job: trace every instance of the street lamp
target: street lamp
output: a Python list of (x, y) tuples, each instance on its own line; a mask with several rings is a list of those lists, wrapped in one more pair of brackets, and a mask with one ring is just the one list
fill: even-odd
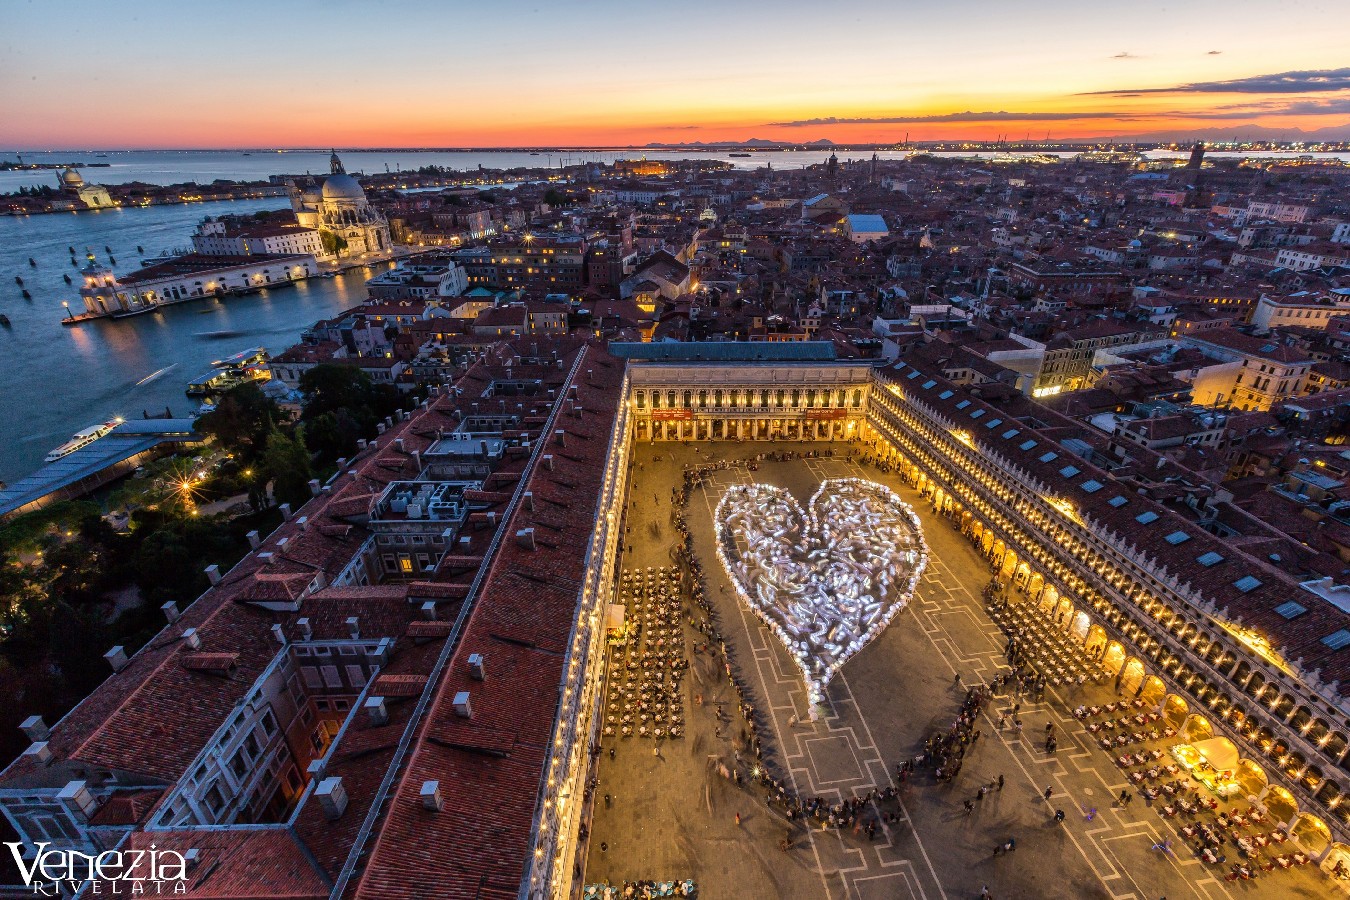
[(69, 301), (62, 301), (62, 304), (65, 310), (65, 318), (69, 319), (73, 319), (73, 315), (71, 314), (69, 306), (70, 306)]

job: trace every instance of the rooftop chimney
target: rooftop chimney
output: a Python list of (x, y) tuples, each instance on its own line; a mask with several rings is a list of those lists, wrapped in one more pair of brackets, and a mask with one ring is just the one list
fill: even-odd
[(469, 655), (468, 664), (471, 677), (476, 680), (481, 681), (485, 680), (485, 659), (483, 655), (479, 653)]
[(309, 489), (312, 496), (317, 496), (320, 492), (323, 484), (317, 479), (311, 479), (308, 483)]
[(282, 625), (278, 623), (271, 626), (271, 630), (274, 637), (281, 646), (286, 646), (287, 640)]
[(348, 629), (351, 639), (356, 640), (360, 640), (360, 621), (359, 617), (352, 616), (345, 619), (345, 623)]
[(53, 755), (49, 748), (48, 742), (44, 741), (34, 741), (28, 748), (24, 750), (22, 756), (32, 760), (41, 765), (47, 765), (51, 762)]
[(559, 446), (566, 446), (566, 434), (564, 429), (558, 429), (553, 433)]
[(424, 808), (432, 811), (439, 812), (443, 806), (443, 800), (439, 788), (439, 782), (435, 780), (423, 781), (420, 792), (421, 801)]
[(75, 780), (67, 783), (63, 789), (57, 794), (57, 799), (65, 805), (79, 818), (86, 820), (97, 810), (97, 802), (84, 780)]
[(460, 691), (455, 694), (453, 698), (453, 707), (456, 714), (461, 717), (467, 718), (471, 718), (472, 713), (470, 703), (470, 696), (468, 691)]
[(552, 471), (553, 469), (553, 454), (544, 454), (542, 457), (542, 462), (547, 470)]
[(168, 601), (160, 607), (165, 616), (168, 623), (172, 624), (178, 620), (180, 616), (180, 612), (176, 601)]
[(524, 491), (523, 497), (526, 508), (531, 511), (534, 511), (534, 499), (532, 491)]
[(426, 601), (421, 606), (421, 611), (425, 619), (430, 620), (437, 620), (437, 608), (434, 601)]
[(322, 780), (315, 789), (315, 794), (318, 798), (325, 816), (332, 821), (340, 818), (345, 811), (347, 804), (347, 797), (340, 777), (330, 777)]
[(367, 698), (364, 704), (371, 725), (376, 726), (383, 725), (387, 723), (389, 719), (387, 707), (385, 698), (380, 696), (373, 696)]
[(20, 724), (20, 728), (27, 738), (34, 742), (43, 741), (49, 736), (50, 731), (42, 716), (32, 715), (27, 718)]
[(404, 438), (400, 437), (395, 440), (395, 444), (398, 452), (402, 453), (406, 452), (405, 447), (405, 442)]
[(259, 532), (256, 529), (248, 532), (246, 536), (251, 548), (255, 550), (261, 545), (261, 540)]
[(279, 505), (279, 509), (282, 515), (284, 520), (289, 520), (292, 514), (291, 504), (287, 503), (283, 503)]
[(191, 649), (196, 650), (201, 648), (201, 639), (197, 628), (189, 628), (184, 630), (182, 637), (185, 644)]
[(211, 585), (218, 585), (221, 580), (220, 568), (218, 564), (213, 564), (205, 568), (205, 572)]
[(300, 632), (302, 639), (307, 641), (312, 639), (313, 633), (309, 617), (300, 617), (295, 623)]
[(124, 646), (119, 645), (112, 648), (104, 654), (104, 658), (109, 664), (114, 672), (120, 672), (128, 663), (128, 658), (125, 652)]
[(189, 848), (183, 855), (184, 861), (189, 869), (193, 868), (201, 861), (201, 850), (197, 848)]
[(516, 532), (516, 537), (518, 545), (526, 549), (532, 550), (536, 550), (535, 537), (535, 531), (533, 527), (522, 529)]

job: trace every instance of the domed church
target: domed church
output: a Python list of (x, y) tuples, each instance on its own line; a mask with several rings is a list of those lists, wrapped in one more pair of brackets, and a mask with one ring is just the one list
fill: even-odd
[(62, 171), (58, 177), (59, 186), (62, 193), (72, 199), (76, 199), (87, 208), (99, 209), (112, 207), (116, 205), (105, 187), (86, 183), (81, 174), (75, 168), (69, 168)]
[(334, 151), (330, 159), (331, 174), (320, 182), (314, 179), (301, 183), (291, 182), (291, 202), (299, 225), (319, 230), (326, 248), (340, 256), (348, 257), (389, 251), (391, 244), (389, 228), (384, 217), (370, 205), (359, 182), (347, 173), (338, 155)]

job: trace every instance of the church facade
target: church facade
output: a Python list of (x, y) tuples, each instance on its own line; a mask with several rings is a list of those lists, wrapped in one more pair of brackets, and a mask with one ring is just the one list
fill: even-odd
[(337, 154), (333, 153), (330, 160), (330, 175), (322, 179), (310, 178), (290, 181), (290, 200), (299, 225), (318, 230), (329, 255), (352, 257), (388, 252), (392, 246), (388, 223), (382, 214), (372, 207), (357, 179), (347, 173)]

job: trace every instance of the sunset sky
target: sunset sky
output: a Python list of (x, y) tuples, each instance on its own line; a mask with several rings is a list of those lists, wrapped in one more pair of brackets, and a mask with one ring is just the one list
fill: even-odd
[(121, 3), (0, 0), (0, 149), (132, 148), (590, 146), (760, 138), (788, 141), (883, 142), (948, 138), (1061, 138), (1204, 130), (1217, 139), (1257, 124), (1288, 138), (1350, 123), (1350, 3), (1340, 0), (1178, 0), (1152, 2), (924, 0), (778, 0), (663, 3), (547, 0), (510, 3), (347, 0)]

